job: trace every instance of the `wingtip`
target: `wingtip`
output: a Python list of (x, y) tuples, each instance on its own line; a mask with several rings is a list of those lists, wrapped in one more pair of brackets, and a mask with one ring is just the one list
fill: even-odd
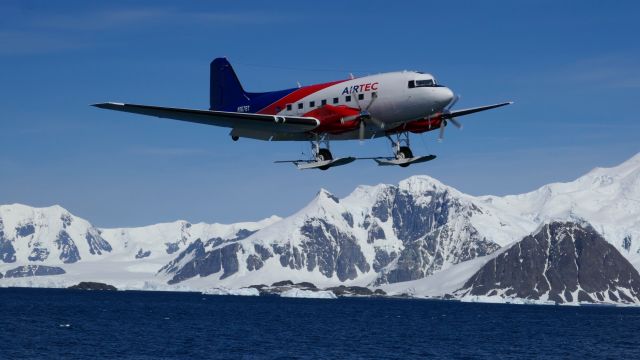
[(97, 103), (89, 105), (91, 106), (104, 109), (110, 109), (114, 107), (119, 107), (124, 106), (124, 103), (110, 102), (107, 102), (103, 103)]

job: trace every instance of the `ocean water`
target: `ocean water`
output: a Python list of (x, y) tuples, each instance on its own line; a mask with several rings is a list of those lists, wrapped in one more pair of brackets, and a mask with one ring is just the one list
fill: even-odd
[(0, 359), (193, 359), (211, 358), (230, 359), (333, 359), (354, 358), (377, 359), (436, 358), (499, 358), (512, 359), (535, 358), (607, 358), (640, 359), (640, 309), (634, 308), (478, 304), (447, 301), (354, 298), (331, 300), (260, 297), (206, 296), (194, 293), (148, 292), (89, 292), (53, 289), (0, 289)]

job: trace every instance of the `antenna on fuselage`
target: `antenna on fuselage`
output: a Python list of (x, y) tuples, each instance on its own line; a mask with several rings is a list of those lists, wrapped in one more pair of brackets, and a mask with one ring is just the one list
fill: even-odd
[(302, 87), (301, 83), (298, 81), (297, 82), (297, 87), (300, 88)]
[(355, 78), (353, 74), (354, 73), (349, 73), (349, 78), (352, 80)]

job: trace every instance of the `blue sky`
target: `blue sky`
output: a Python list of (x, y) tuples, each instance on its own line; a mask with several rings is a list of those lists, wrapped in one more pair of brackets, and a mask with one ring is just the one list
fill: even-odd
[[(614, 166), (640, 151), (640, 125), (637, 107), (640, 90), (640, 45), (636, 38), (640, 31), (638, 2), (570, 1), (353, 1), (286, 1), (165, 2), (9, 1), (0, 2), (0, 204), (60, 205), (100, 226), (131, 226), (176, 220), (228, 222), (259, 219), (274, 214), (286, 216), (304, 206), (322, 186), (340, 197), (348, 194), (359, 184), (395, 183), (411, 175), (427, 174), (470, 194), (508, 194), (529, 191), (549, 182), (572, 180), (596, 166)], [(436, 143), (436, 132), (412, 138), (414, 153), (436, 153), (440, 158), (427, 164), (405, 168), (379, 168), (367, 160), (327, 171), (299, 171), (287, 164), (272, 164), (274, 160), (296, 158), (302, 151), (309, 152), (307, 143), (270, 143), (251, 140), (231, 141), (226, 129), (100, 110), (87, 105), (98, 102), (115, 101), (193, 108), (208, 108), (208, 63), (217, 56), (228, 56), (247, 91), (263, 91), (346, 78), (350, 72), (359, 75), (405, 69), (426, 71), (463, 96), (458, 108), (515, 100), (512, 106), (463, 118), (464, 131), (448, 128), (444, 143)], [(388, 141), (381, 139), (360, 144), (356, 141), (331, 143), (334, 154), (362, 156), (388, 155)]]

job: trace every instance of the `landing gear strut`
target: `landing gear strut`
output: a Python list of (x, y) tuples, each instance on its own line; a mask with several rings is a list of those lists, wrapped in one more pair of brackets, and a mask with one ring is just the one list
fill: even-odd
[[(311, 141), (312, 151), (314, 157), (316, 161), (322, 161), (333, 160), (333, 157), (330, 151), (330, 144), (326, 134), (319, 135), (315, 134), (315, 139)], [(330, 168), (330, 166), (325, 166), (317, 167), (321, 170), (326, 170)], [(323, 148), (319, 147), (324, 144)]]
[[(414, 157), (410, 147), (409, 132), (403, 132), (395, 134), (395, 140), (388, 135), (386, 136), (390, 141), (394, 151), (395, 159), (400, 160), (411, 159)], [(410, 163), (401, 163), (397, 165), (402, 167), (406, 167), (410, 165)]]
[(312, 159), (290, 160), (276, 161), (276, 163), (293, 163), (299, 170), (314, 169), (326, 170), (333, 167), (345, 165), (357, 160), (355, 157), (343, 157), (334, 159), (329, 147), (330, 147), (327, 134), (314, 134), (314, 138), (310, 141), (312, 150)]
[(395, 133), (394, 139), (389, 135), (385, 136), (390, 140), (394, 153), (394, 157), (381, 157), (373, 158), (378, 164), (380, 166), (395, 166), (406, 167), (410, 165), (430, 161), (436, 158), (436, 155), (414, 156), (410, 148), (409, 136), (409, 132)]

